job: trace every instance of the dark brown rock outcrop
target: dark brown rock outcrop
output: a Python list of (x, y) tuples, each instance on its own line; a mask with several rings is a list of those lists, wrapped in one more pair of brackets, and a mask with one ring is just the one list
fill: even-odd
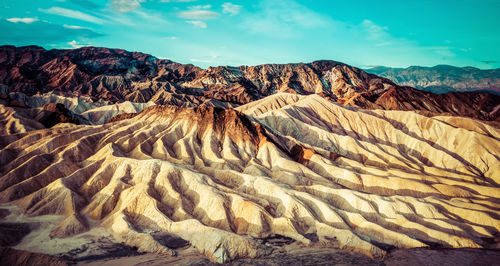
[(45, 266), (49, 265), (60, 266), (65, 266), (69, 264), (62, 260), (48, 255), (19, 250), (14, 249), (6, 247), (0, 247), (0, 259), (1, 265), (22, 265)]
[(59, 103), (51, 103), (43, 106), (42, 110), (43, 112), (42, 116), (39, 119), (40, 122), (48, 128), (52, 127), (59, 123), (65, 123), (80, 124), (79, 119), (67, 109), (66, 109), (64, 105)]
[(1, 222), (0, 225), (0, 246), (14, 246), (20, 243), (23, 237), (27, 235), (31, 231), (29, 225), (24, 223), (7, 223)]

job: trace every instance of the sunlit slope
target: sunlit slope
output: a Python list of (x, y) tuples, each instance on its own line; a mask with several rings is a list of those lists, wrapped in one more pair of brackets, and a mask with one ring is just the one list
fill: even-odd
[(322, 243), (358, 251), (374, 257), (383, 256), (390, 247), (406, 248), (428, 246), (461, 247), (494, 247), (500, 228), (500, 131), (476, 120), (439, 117), (429, 118), (412, 112), (356, 110), (332, 103), (316, 95), (306, 96), (278, 94), (241, 107), (240, 111), (211, 108), (149, 107), (133, 118), (98, 126), (73, 126), (23, 132), (3, 138), (0, 154), (0, 202), (18, 204), (28, 215), (61, 214), (67, 217), (52, 233), (59, 238), (81, 232), (87, 226), (104, 226), (127, 244), (137, 246), (143, 251), (174, 253), (154, 239), (150, 233), (159, 231), (174, 233), (187, 240), (201, 252), (215, 261), (221, 262), (240, 257), (255, 257), (267, 254), (273, 250), (256, 239), (276, 235), (287, 236), (305, 244)]

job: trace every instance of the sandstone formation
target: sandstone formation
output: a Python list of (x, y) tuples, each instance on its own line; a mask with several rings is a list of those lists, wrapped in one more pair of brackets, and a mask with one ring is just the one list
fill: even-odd
[[(396, 85), (388, 79), (376, 76), (354, 67), (334, 61), (318, 61), (310, 63), (284, 64), (273, 64), (235, 67), (223, 66), (203, 69), (190, 65), (185, 65), (166, 60), (158, 59), (150, 55), (116, 49), (89, 47), (72, 50), (46, 50), (40, 47), (32, 46), (22, 47), (0, 46), (0, 93), (11, 94), (14, 99), (31, 107), (39, 107), (32, 104), (35, 100), (46, 99), (43, 104), (52, 103), (56, 97), (87, 97), (87, 104), (99, 106), (128, 101), (135, 103), (150, 103), (188, 107), (203, 106), (234, 107), (260, 99), (278, 92), (285, 92), (303, 95), (316, 94), (343, 105), (360, 107), (365, 109), (410, 110), (426, 111), (431, 115), (450, 115), (465, 116), (483, 120), (499, 121), (500, 96), (482, 92), (461, 93), (455, 92), (440, 95)], [(67, 100), (66, 108), (78, 114), (68, 105), (79, 106)]]
[(450, 247), (497, 248), (500, 229), (500, 129), (471, 118), (435, 115), (431, 117), (408, 111), (365, 110), (332, 102), (327, 94), (302, 96), (295, 93), (276, 93), (271, 96), (231, 109), (207, 106), (193, 107), (149, 106), (136, 115), (129, 115), (102, 125), (76, 125), (37, 129), (27, 120), (20, 119), (9, 107), (3, 107), (0, 122), (17, 130), (2, 130), (0, 146), (0, 203), (20, 207), (27, 216), (60, 215), (65, 217), (51, 233), (52, 237), (66, 237), (80, 233), (92, 227), (104, 227), (119, 240), (142, 251), (174, 255), (175, 251), (153, 237), (158, 233), (169, 233), (185, 240), (213, 261), (224, 262), (235, 259), (260, 257), (275, 251), (275, 247), (265, 244), (261, 239), (278, 236), (288, 237), (304, 245), (326, 245), (359, 252), (375, 258), (384, 257), (391, 248), (434, 247)]
[(9, 138), (9, 135), (20, 133), (22, 133), (33, 130), (46, 128), (45, 126), (38, 121), (32, 119), (26, 116), (12, 107), (7, 107), (1, 104), (0, 105), (0, 134), (4, 137), (0, 139), (0, 144), (4, 140), (3, 138)]
[[(113, 104), (107, 104), (104, 102), (93, 102), (89, 99), (84, 97), (67, 97), (51, 94), (28, 96), (21, 93), (19, 94), (4, 95), (3, 100), (0, 93), (0, 104), (6, 107), (10, 107), (20, 115), (39, 122), (46, 127), (51, 127), (60, 123), (85, 124), (103, 124), (113, 117), (125, 113), (136, 113), (141, 111), (147, 107), (155, 104), (151, 102), (143, 103), (135, 103), (127, 101)], [(212, 106), (214, 105), (203, 104), (202, 105)], [(12, 99), (17, 98), (18, 100)]]

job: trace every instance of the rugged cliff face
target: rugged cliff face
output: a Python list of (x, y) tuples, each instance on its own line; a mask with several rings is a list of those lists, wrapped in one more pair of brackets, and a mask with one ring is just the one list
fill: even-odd
[(310, 63), (286, 64), (275, 64), (236, 67), (222, 66), (203, 69), (190, 65), (185, 65), (166, 60), (161, 60), (146, 54), (115, 49), (88, 47), (72, 50), (47, 50), (33, 46), (24, 47), (2, 46), (0, 50), (0, 92), (31, 95), (47, 93), (68, 96), (87, 96), (93, 101), (103, 101), (110, 103), (127, 101), (144, 103), (149, 101), (159, 104), (167, 104), (179, 106), (201, 106), (232, 107), (254, 101), (278, 92), (285, 92), (304, 95), (317, 94), (327, 99), (344, 105), (360, 107), (366, 109), (411, 110), (426, 111), (429, 115), (446, 114), (471, 117), (477, 119), (499, 121), (500, 96), (482, 92), (466, 93), (454, 92), (437, 96), (429, 92), (424, 92), (408, 87), (398, 86), (388, 79), (377, 76), (339, 62), (331, 61), (318, 61)]

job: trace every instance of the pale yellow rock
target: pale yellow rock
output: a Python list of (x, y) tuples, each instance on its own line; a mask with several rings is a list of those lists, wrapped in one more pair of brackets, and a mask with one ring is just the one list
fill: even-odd
[[(412, 112), (359, 110), (332, 103), (316, 95), (300, 96), (281, 93), (238, 108), (248, 116), (234, 110), (204, 108), (149, 107), (133, 118), (98, 126), (78, 126), (36, 130), (19, 128), (13, 131), (4, 130), (0, 155), (0, 202), (17, 204), (29, 215), (55, 214), (71, 217), (57, 227), (70, 232), (76, 227), (72, 214), (93, 220), (91, 227), (102, 226), (122, 241), (143, 251), (171, 254), (176, 253), (155, 240), (150, 232), (169, 232), (186, 240), (213, 261), (224, 262), (237, 258), (262, 256), (272, 251), (257, 239), (277, 235), (287, 236), (308, 246), (317, 242), (360, 252), (375, 257), (386, 256), (385, 247), (407, 248), (434, 245), (446, 247), (494, 247), (494, 242), (500, 231), (500, 130), (475, 120), (465, 118), (425, 117)], [(5, 108), (0, 119), (4, 126), (14, 119)]]

